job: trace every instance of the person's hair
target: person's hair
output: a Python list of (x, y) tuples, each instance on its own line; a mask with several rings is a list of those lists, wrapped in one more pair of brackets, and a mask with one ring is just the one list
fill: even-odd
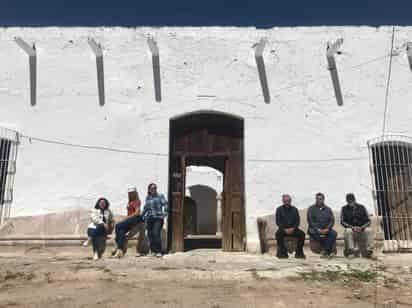
[(325, 195), (323, 193), (319, 192), (316, 194), (316, 199), (317, 197), (321, 197), (325, 198)]
[(139, 192), (138, 194), (137, 190), (133, 191), (128, 192), (128, 196), (130, 201), (130, 194), (135, 194), (136, 195), (136, 199), (134, 200), (140, 200), (139, 196)]
[(347, 193), (346, 196), (346, 201), (348, 202), (355, 201), (355, 199), (356, 199), (354, 194), (352, 193)]
[(101, 200), (105, 201), (106, 205), (106, 209), (109, 209), (110, 204), (108, 200), (105, 198), (102, 197), (98, 199), (95, 205), (95, 209), (99, 209), (100, 208), (99, 205), (100, 201), (103, 201)]
[(147, 190), (147, 194), (150, 195), (150, 188), (153, 186), (158, 186), (154, 183), (150, 183), (148, 186)]
[(291, 199), (291, 196), (288, 194), (282, 194), (282, 199), (287, 197)]

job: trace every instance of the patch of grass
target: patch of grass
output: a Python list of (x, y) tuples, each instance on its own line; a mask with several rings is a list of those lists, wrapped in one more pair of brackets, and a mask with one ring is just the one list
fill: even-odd
[(17, 280), (18, 279), (25, 280), (29, 280), (27, 281), (34, 279), (35, 275), (33, 273), (29, 273), (27, 274), (22, 272), (18, 272), (6, 271), (6, 273), (1, 277), (3, 281)]
[(362, 282), (374, 282), (378, 276), (377, 272), (366, 270), (368, 271), (363, 271), (353, 269), (349, 271), (329, 271), (331, 270), (323, 271), (319, 271), (303, 272), (299, 273), (300, 278), (304, 280), (311, 281), (328, 281), (332, 282), (339, 281), (352, 281), (354, 280)]

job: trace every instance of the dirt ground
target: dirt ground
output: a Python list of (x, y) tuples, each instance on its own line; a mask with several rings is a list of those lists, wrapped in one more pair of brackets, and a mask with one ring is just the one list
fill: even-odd
[(225, 253), (215, 250), (200, 250), (168, 255), (160, 259), (149, 257), (136, 257), (132, 250), (121, 260), (106, 258), (95, 262), (90, 259), (90, 248), (72, 247), (61, 247), (28, 246), (24, 247), (0, 247), (0, 307), (197, 307), (221, 308), (228, 307), (315, 307), (319, 308), (326, 307), (393, 307), (383, 305), (393, 301), (397, 303), (397, 307), (412, 307), (412, 255), (402, 254), (386, 256), (377, 261), (359, 259), (349, 260), (339, 257), (332, 260), (325, 260), (313, 255), (302, 261), (291, 258), (287, 260), (279, 260), (272, 256), (234, 253)]

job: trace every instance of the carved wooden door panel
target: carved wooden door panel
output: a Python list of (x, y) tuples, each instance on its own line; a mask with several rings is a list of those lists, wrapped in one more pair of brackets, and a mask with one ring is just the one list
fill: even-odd
[(171, 210), (172, 220), (172, 229), (171, 250), (174, 252), (179, 252), (184, 250), (184, 210), (185, 188), (185, 173), (186, 169), (184, 156), (179, 156), (174, 159), (173, 163), (174, 163), (172, 171), (173, 186), (172, 189), (172, 206)]
[(245, 248), (245, 224), (244, 199), (243, 167), (243, 164), (241, 155), (233, 153), (226, 161), (225, 172), (223, 208), (223, 229), (222, 248), (226, 251), (243, 251)]

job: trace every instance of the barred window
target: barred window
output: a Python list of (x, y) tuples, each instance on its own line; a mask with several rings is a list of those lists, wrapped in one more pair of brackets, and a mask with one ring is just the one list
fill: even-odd
[(374, 193), (377, 213), (381, 218), (381, 224), (386, 242), (385, 245), (385, 250), (390, 251), (412, 250), (412, 138), (405, 136), (394, 136), (388, 135), (372, 140), (369, 145), (371, 162), (371, 169), (374, 182)]
[(17, 144), (18, 146), (18, 133), (12, 130), (0, 127), (0, 225), (6, 219), (10, 216), (11, 208), (11, 204), (13, 200), (13, 193), (14, 177), (16, 170)]

